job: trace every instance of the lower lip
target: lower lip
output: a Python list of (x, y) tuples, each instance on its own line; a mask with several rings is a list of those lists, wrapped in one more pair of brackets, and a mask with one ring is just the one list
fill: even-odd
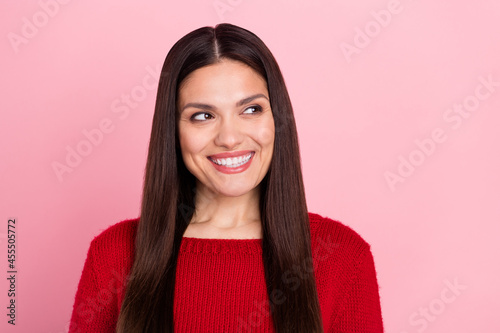
[(229, 174), (240, 173), (248, 169), (253, 159), (255, 153), (252, 152), (252, 154), (249, 160), (244, 164), (234, 168), (231, 168), (223, 165), (219, 165), (215, 163), (209, 158), (208, 157), (209, 160), (217, 170), (223, 173)]

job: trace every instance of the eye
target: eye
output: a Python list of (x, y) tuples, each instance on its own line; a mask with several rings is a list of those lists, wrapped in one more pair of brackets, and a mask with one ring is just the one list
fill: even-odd
[[(245, 109), (246, 110), (242, 113), (252, 114), (257, 113), (262, 111), (262, 107), (259, 105), (255, 105), (251, 106)], [(249, 110), (252, 112), (247, 112)]]
[(212, 115), (208, 113), (204, 112), (200, 112), (196, 113), (191, 116), (191, 120), (196, 121), (204, 121), (212, 118)]

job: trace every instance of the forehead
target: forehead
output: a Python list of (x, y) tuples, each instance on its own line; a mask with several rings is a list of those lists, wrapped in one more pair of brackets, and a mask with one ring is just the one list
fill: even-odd
[(267, 83), (263, 77), (249, 66), (239, 61), (229, 60), (226, 59), (220, 62), (200, 68), (192, 72), (184, 79), (179, 88), (179, 103), (185, 103), (195, 99), (201, 102), (201, 100), (207, 101), (222, 102), (232, 100), (238, 100), (246, 97), (251, 94), (261, 93), (268, 97)]

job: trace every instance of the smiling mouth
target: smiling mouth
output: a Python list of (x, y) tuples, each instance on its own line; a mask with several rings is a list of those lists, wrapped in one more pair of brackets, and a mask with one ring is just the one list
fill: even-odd
[(210, 157), (209, 158), (212, 162), (220, 166), (222, 166), (230, 168), (236, 168), (245, 164), (249, 162), (251, 158), (254, 153), (252, 152), (245, 155), (229, 158), (219, 158), (215, 159)]

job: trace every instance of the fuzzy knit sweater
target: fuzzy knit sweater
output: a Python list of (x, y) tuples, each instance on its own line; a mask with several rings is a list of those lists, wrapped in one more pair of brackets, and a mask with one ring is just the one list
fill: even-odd
[[(174, 302), (174, 332), (201, 332), (205, 333), (238, 332), (274, 332), (265, 282), (260, 239), (207, 239), (184, 237), (181, 243), (177, 266)], [(373, 258), (369, 245), (353, 230), (337, 221), (309, 212), (314, 270), (324, 329), (325, 333), (374, 333), (383, 332), (383, 327), (378, 286)], [(121, 221), (110, 227), (95, 238), (91, 243), (76, 294), (69, 333), (81, 332), (114, 332), (125, 289), (128, 274), (133, 261), (134, 243), (138, 219)], [(293, 274), (284, 274), (285, 283), (292, 289), (299, 283), (302, 270), (298, 268)]]

